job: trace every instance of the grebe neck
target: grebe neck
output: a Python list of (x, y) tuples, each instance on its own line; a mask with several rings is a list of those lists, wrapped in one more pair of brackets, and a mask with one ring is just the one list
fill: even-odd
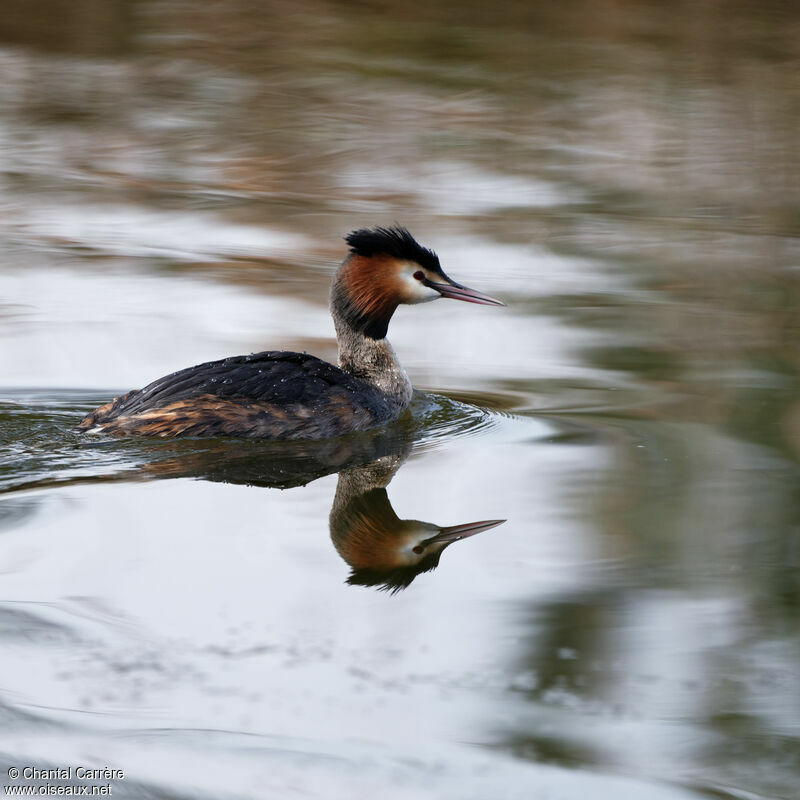
[(331, 311), (338, 341), (338, 366), (343, 370), (373, 385), (397, 403), (399, 409), (403, 409), (410, 403), (412, 392), (411, 383), (394, 350), (385, 337), (374, 338), (361, 330), (356, 329), (341, 311), (342, 299), (337, 291), (339, 287), (335, 283), (331, 295)]

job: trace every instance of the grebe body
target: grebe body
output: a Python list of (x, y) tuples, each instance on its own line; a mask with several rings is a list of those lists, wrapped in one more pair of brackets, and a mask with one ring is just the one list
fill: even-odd
[(222, 435), (264, 439), (319, 439), (370, 428), (396, 418), (405, 406), (367, 381), (358, 378), (314, 356), (292, 352), (268, 351), (193, 366), (157, 380), (140, 390), (132, 391), (95, 410), (79, 424), (84, 431), (98, 428), (101, 432), (165, 437)]
[(350, 250), (333, 281), (329, 303), (338, 339), (338, 367), (304, 353), (272, 351), (233, 357), (190, 367), (159, 379), (140, 390), (131, 391), (94, 410), (79, 423), (79, 429), (90, 432), (162, 437), (197, 436), (231, 436), (262, 439), (321, 439), (364, 430), (393, 421), (408, 407), (412, 393), (411, 384), (386, 336), (391, 317), (399, 304), (415, 304), (445, 297), (486, 305), (505, 305), (498, 300), (455, 283), (443, 273), (436, 253), (419, 245), (405, 228), (359, 229), (346, 237)]

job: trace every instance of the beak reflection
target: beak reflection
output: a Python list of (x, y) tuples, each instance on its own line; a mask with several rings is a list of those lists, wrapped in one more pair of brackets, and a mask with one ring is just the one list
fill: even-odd
[(474, 535), (498, 526), (507, 520), (485, 520), (441, 528), (437, 534), (422, 542), (420, 545), (424, 547), (435, 544), (449, 544)]

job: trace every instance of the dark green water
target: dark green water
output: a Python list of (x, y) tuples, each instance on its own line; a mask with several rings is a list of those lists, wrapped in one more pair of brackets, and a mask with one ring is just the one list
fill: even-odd
[[(789, 3), (591, 3), (400, 6), (389, 3), (5, 2), (0, 28), (0, 785), (105, 785), (108, 781), (6, 779), (9, 768), (114, 767), (113, 796), (137, 798), (531, 798), (797, 798), (800, 784), (800, 160), (800, 13)], [(443, 302), (399, 310), (389, 336), (419, 391), (410, 416), (387, 431), (312, 447), (212, 441), (114, 442), (77, 437), (72, 427), (86, 411), (116, 394), (189, 364), (262, 349), (296, 349), (336, 358), (326, 290), (350, 229), (397, 220), (438, 253), (452, 278), (508, 301), (506, 310)], [(418, 531), (498, 518), (506, 523), (445, 548), (437, 565), (394, 594), (357, 584), (347, 533), (365, 519), (388, 542)]]

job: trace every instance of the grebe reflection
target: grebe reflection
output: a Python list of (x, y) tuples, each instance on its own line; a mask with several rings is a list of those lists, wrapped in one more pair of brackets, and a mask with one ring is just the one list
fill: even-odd
[[(371, 586), (394, 593), (410, 585), (417, 575), (437, 568), (444, 550), (455, 542), (499, 525), (506, 520), (493, 519), (446, 526), (396, 516), (385, 488), (408, 457), (422, 430), (417, 419), (410, 423), (401, 421), (376, 431), (321, 441), (295, 442), (247, 442), (224, 438), (202, 443), (185, 440), (156, 448), (138, 445), (140, 464), (109, 473), (88, 474), (83, 470), (0, 489), (0, 494), (58, 486), (190, 478), (256, 487), (288, 489), (301, 486), (338, 471), (339, 477), (329, 517), (329, 531), (334, 548), (352, 570), (347, 584)], [(129, 446), (125, 453), (135, 459), (136, 453)], [(109, 447), (107, 443), (91, 447)]]
[(371, 435), (361, 435), (336, 442), (286, 443), (282, 446), (243, 447), (174, 458), (149, 466), (150, 476), (162, 478), (189, 475), (212, 481), (282, 489), (301, 486), (338, 470), (338, 481), (329, 517), (330, 536), (335, 549), (352, 570), (346, 582), (351, 585), (371, 586), (393, 594), (409, 586), (418, 574), (434, 570), (439, 564), (442, 553), (451, 544), (502, 524), (504, 519), (483, 520), (448, 526), (398, 517), (389, 500), (386, 487), (409, 456), (413, 446), (410, 438), (381, 432)]
[(407, 587), (420, 573), (432, 571), (438, 566), (442, 553), (452, 543), (498, 526), (506, 520), (500, 519), (478, 521), (443, 527), (429, 522), (399, 519), (392, 507), (385, 488), (404, 459), (388, 457), (365, 466), (341, 470), (329, 519), (331, 539), (338, 553), (352, 568), (347, 584), (370, 586), (393, 594)]

